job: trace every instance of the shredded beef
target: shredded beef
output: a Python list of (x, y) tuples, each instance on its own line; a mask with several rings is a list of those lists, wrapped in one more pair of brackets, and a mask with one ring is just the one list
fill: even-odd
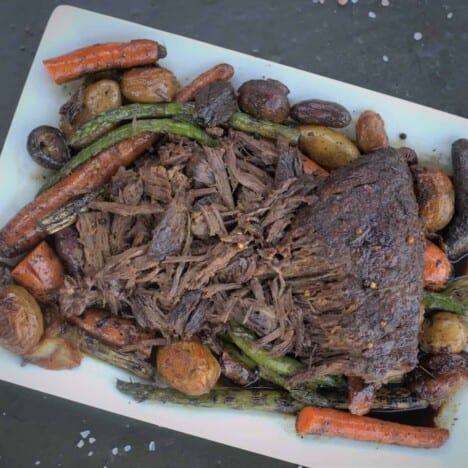
[(83, 278), (67, 278), (59, 300), (64, 315), (78, 315), (89, 305), (97, 303), (115, 313), (132, 315), (140, 326), (157, 331), (164, 339), (189, 338), (196, 334), (213, 347), (229, 320), (236, 320), (258, 334), (258, 348), (268, 346), (275, 355), (294, 354), (306, 364), (306, 370), (295, 376), (291, 383), (298, 383), (319, 375), (340, 374), (378, 385), (392, 377), (410, 371), (416, 364), (422, 282), (424, 241), (409, 170), (397, 151), (389, 148), (364, 156), (324, 177), (304, 174), (300, 152), (283, 141), (273, 142), (230, 130), (217, 148), (208, 148), (181, 138), (171, 139), (159, 148), (158, 154), (143, 161), (136, 167), (119, 171), (113, 179), (106, 199), (94, 202), (91, 211), (79, 215), (77, 226), (86, 261)]

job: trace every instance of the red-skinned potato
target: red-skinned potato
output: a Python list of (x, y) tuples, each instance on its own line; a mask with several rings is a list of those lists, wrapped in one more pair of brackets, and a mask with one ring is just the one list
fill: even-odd
[(360, 115), (356, 125), (356, 138), (357, 144), (364, 154), (370, 153), (379, 149), (386, 147), (389, 145), (384, 122), (381, 116), (377, 113), (370, 110), (366, 110)]
[(250, 80), (242, 84), (238, 91), (238, 102), (241, 110), (257, 118), (271, 121), (277, 123), (283, 123), (288, 117), (290, 108), (287, 96), (290, 90), (283, 84), (276, 80), (268, 79), (266, 80)]

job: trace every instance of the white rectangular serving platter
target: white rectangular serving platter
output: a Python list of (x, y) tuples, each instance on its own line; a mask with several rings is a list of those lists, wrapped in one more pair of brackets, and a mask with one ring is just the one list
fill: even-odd
[[(70, 88), (54, 85), (42, 65), (43, 60), (95, 42), (123, 41), (139, 38), (154, 39), (166, 45), (169, 55), (160, 63), (174, 71), (182, 84), (218, 62), (229, 62), (237, 69), (232, 83), (237, 87), (245, 80), (263, 77), (278, 79), (289, 86), (291, 103), (312, 97), (337, 101), (346, 106), (355, 118), (364, 109), (373, 108), (383, 116), (390, 139), (394, 145), (414, 147), (423, 161), (450, 168), (450, 145), (455, 139), (468, 136), (468, 120), (392, 97), (226, 49), (151, 28), (69, 6), (58, 6), (51, 16), (31, 68), (0, 157), (0, 227), (32, 198), (42, 181), (43, 171), (31, 161), (26, 151), (26, 139), (31, 129), (41, 124), (58, 125), (58, 109), (68, 96)], [(465, 387), (446, 407), (440, 419), (442, 425), (452, 430), (450, 440), (443, 448), (436, 450), (420, 450), (312, 436), (301, 439), (295, 433), (294, 418), (289, 416), (215, 409), (198, 409), (153, 403), (135, 403), (115, 390), (115, 378), (128, 378), (127, 374), (86, 357), (80, 368), (69, 371), (49, 371), (30, 365), (22, 367), (20, 359), (0, 348), (0, 379), (81, 403), (193, 435), (306, 466), (398, 466), (451, 467), (464, 466), (468, 457), (466, 434), (468, 415), (468, 392)], [(401, 131), (409, 135), (404, 142), (398, 139)], [(347, 131), (352, 135), (355, 129), (351, 126)]]

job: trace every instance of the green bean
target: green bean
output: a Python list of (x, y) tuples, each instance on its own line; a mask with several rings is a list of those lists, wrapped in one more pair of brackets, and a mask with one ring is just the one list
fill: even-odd
[(229, 126), (235, 129), (250, 133), (255, 133), (267, 138), (274, 139), (281, 137), (287, 140), (291, 144), (297, 145), (300, 137), (300, 131), (296, 128), (270, 122), (270, 121), (256, 119), (246, 114), (238, 112), (232, 115), (228, 123)]
[(81, 151), (70, 160), (45, 183), (40, 189), (39, 194), (48, 189), (70, 173), (76, 168), (97, 154), (124, 139), (138, 135), (145, 132), (168, 133), (177, 135), (193, 139), (206, 146), (215, 146), (217, 141), (213, 139), (200, 128), (190, 123), (184, 122), (179, 122), (169, 119), (151, 119), (138, 121), (126, 124), (109, 133)]
[(160, 388), (154, 385), (117, 380), (117, 389), (121, 392), (139, 401), (151, 400), (163, 402), (197, 407), (226, 408), (248, 410), (271, 411), (290, 414), (296, 414), (305, 404), (296, 401), (286, 392), (281, 390), (265, 389), (231, 388), (214, 388), (209, 393), (198, 396), (189, 396), (170, 388)]
[(160, 118), (192, 114), (194, 110), (194, 103), (159, 103), (157, 104), (132, 104), (114, 109), (108, 111), (100, 114), (94, 119), (87, 122), (77, 129), (69, 141), (70, 146), (75, 147), (81, 147), (88, 142), (88, 144), (96, 140), (102, 133), (102, 128), (111, 123), (118, 123), (125, 120), (148, 118)]

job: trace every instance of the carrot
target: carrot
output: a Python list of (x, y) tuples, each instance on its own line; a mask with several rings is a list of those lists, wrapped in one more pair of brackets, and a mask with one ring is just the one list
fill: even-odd
[(302, 156), (303, 165), (304, 173), (307, 174), (312, 174), (316, 172), (324, 176), (328, 176), (329, 172), (327, 171), (315, 162), (309, 158), (305, 156)]
[(424, 288), (435, 291), (443, 289), (448, 281), (452, 268), (449, 260), (446, 254), (438, 247), (430, 241), (426, 240), (426, 247), (424, 253)]
[(39, 223), (42, 218), (79, 196), (92, 191), (109, 181), (121, 166), (127, 166), (154, 143), (157, 137), (154, 133), (147, 132), (132, 138), (125, 139), (96, 155), (27, 205), (14, 217), (6, 224), (0, 232), (0, 256), (11, 257), (19, 254), (33, 247), (46, 237), (46, 233)]
[(42, 60), (49, 74), (57, 84), (62, 84), (76, 79), (88, 73), (115, 68), (129, 68), (140, 65), (155, 63), (157, 60), (166, 56), (166, 49), (155, 41), (144, 39), (137, 39), (129, 42), (121, 43), (112, 42), (93, 45), (78, 49), (63, 55), (53, 58)]
[(81, 316), (71, 317), (69, 320), (90, 335), (105, 343), (116, 346), (126, 346), (141, 341), (150, 339), (155, 336), (147, 332), (137, 325), (133, 320), (127, 319), (114, 315), (107, 311), (99, 309), (86, 309)]
[(365, 416), (358, 416), (345, 412), (333, 409), (325, 408), (306, 407), (300, 411), (296, 421), (296, 429), (299, 435), (314, 434), (343, 437), (355, 440), (399, 445), (417, 448), (438, 448), (446, 442), (449, 436), (449, 430), (438, 428), (418, 427), (381, 420)]
[(64, 279), (64, 271), (60, 260), (54, 252), (44, 240), (19, 263), (12, 271), (12, 277), (38, 299), (44, 302), (49, 302), (52, 298), (52, 293), (57, 290), (63, 285)]
[(175, 96), (174, 101), (179, 102), (187, 102), (193, 100), (199, 91), (209, 84), (215, 81), (227, 81), (231, 79), (234, 74), (234, 69), (231, 65), (224, 63), (215, 66), (201, 74), (185, 87)]

